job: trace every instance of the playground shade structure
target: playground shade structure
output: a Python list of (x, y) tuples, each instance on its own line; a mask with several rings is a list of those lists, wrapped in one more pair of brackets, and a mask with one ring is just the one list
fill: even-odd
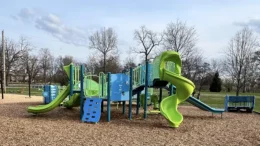
[(58, 106), (59, 106), (61, 102), (63, 102), (64, 99), (69, 95), (70, 87), (71, 86), (67, 86), (67, 88), (62, 91), (51, 103), (45, 105), (33, 106), (29, 106), (27, 110), (30, 113), (34, 113), (34, 114), (47, 112), (52, 110)]

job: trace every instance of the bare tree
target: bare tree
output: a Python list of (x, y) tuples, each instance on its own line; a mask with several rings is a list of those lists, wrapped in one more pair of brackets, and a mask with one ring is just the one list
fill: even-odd
[(29, 97), (31, 97), (31, 84), (32, 82), (35, 78), (39, 72), (40, 70), (38, 59), (38, 57), (34, 55), (30, 55), (28, 52), (24, 57), (25, 58), (23, 58), (26, 69), (26, 72), (28, 76), (28, 80), (29, 92)]
[(46, 82), (48, 74), (47, 76), (47, 74), (51, 68), (51, 62), (53, 57), (49, 49), (47, 48), (41, 48), (39, 51), (39, 64), (43, 74), (43, 80), (45, 84)]
[(184, 76), (192, 80), (193, 81), (195, 81), (197, 76), (200, 71), (199, 69), (202, 65), (204, 61), (203, 61), (204, 59), (202, 55), (198, 53), (196, 54), (190, 54), (192, 55), (188, 58), (184, 59), (182, 59), (183, 64), (182, 62), (182, 72), (183, 76)]
[(102, 54), (103, 58), (103, 72), (106, 72), (106, 61), (108, 54), (117, 49), (117, 45), (118, 41), (116, 33), (112, 28), (103, 28), (98, 31), (96, 31), (93, 35), (89, 37), (90, 44), (89, 47), (98, 51)]
[(60, 57), (56, 58), (55, 63), (56, 61), (55, 65), (56, 73), (55, 71), (54, 80), (55, 82), (59, 82), (62, 85), (66, 85), (68, 82), (68, 78), (63, 68), (64, 66), (68, 65), (74, 61), (72, 56), (63, 56), (65, 57), (59, 56)]
[(205, 62), (199, 66), (197, 70), (198, 70), (197, 75), (198, 73), (198, 77), (197, 78), (199, 87), (198, 87), (199, 93), (200, 95), (200, 92), (202, 88), (202, 87), (207, 81), (208, 79), (209, 81), (210, 73), (210, 69), (211, 71), (210, 64)]
[(225, 59), (224, 61), (225, 71), (227, 71), (230, 76), (234, 79), (236, 88), (236, 94), (238, 97), (243, 81), (243, 72), (245, 76), (247, 73), (247, 63), (248, 58), (253, 55), (253, 53), (255, 50), (257, 46), (257, 42), (256, 38), (253, 33), (249, 28), (246, 27), (241, 30), (231, 39), (228, 47), (225, 51)]
[(127, 57), (124, 63), (124, 70), (128, 70), (130, 68), (135, 68), (137, 66), (136, 63), (135, 63), (133, 58), (131, 57)]
[(137, 48), (132, 48), (135, 53), (143, 54), (145, 57), (145, 61), (148, 61), (148, 58), (150, 54), (155, 48), (159, 46), (162, 41), (163, 37), (163, 36), (146, 28), (145, 26), (141, 26), (139, 30), (135, 30), (134, 34), (134, 38), (141, 47)]
[(195, 48), (197, 40), (196, 31), (194, 27), (190, 27), (186, 25), (187, 24), (182, 22), (178, 20), (174, 23), (174, 22), (169, 23), (167, 26), (165, 31), (164, 32), (164, 38), (163, 43), (164, 47), (163, 50), (173, 50), (180, 53), (182, 58), (186, 58), (190, 55), (189, 54), (195, 53), (197, 51)]
[[(11, 70), (15, 70), (18, 66), (14, 66), (17, 65), (17, 62), (20, 62), (22, 57), (26, 52), (30, 50), (30, 45), (28, 41), (25, 37), (20, 37), (20, 39), (18, 43), (13, 42), (15, 41), (9, 40), (7, 38), (6, 43), (6, 77), (7, 79), (10, 77), (10, 72)], [(7, 82), (6, 84), (8, 84), (8, 81), (9, 80), (6, 80)]]
[(53, 80), (54, 75), (57, 70), (56, 66), (55, 65), (55, 57), (51, 55), (50, 59), (49, 57), (50, 61), (50, 67), (48, 72), (49, 78), (49, 82), (50, 80), (49, 84), (51, 84)]

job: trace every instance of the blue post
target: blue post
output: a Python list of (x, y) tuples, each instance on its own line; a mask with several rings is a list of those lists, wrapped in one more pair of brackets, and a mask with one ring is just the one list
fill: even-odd
[(81, 71), (80, 74), (80, 81), (81, 79), (80, 86), (80, 118), (81, 120), (83, 115), (84, 101), (85, 96), (84, 93), (84, 67), (85, 66), (81, 65), (80, 70)]
[(111, 84), (110, 83), (111, 78), (111, 74), (109, 71), (108, 75), (107, 88), (107, 121), (110, 122), (111, 111), (110, 110), (110, 88)]
[(146, 62), (146, 66), (144, 67), (146, 67), (145, 76), (145, 93), (144, 108), (144, 119), (148, 118), (147, 117), (147, 104), (148, 90), (148, 78), (149, 72), (148, 74), (149, 69), (148, 71), (149, 64), (147, 60)]
[[(104, 96), (104, 90), (103, 92), (104, 88), (104, 76), (103, 73), (101, 77), (102, 81), (101, 90), (101, 95), (103, 99)], [(101, 112), (103, 112), (104, 101), (102, 99), (101, 106)]]
[(137, 116), (139, 114), (140, 100), (140, 92), (138, 92), (137, 95), (137, 101), (136, 114)]
[(132, 90), (133, 82), (132, 84), (133, 79), (132, 78), (133, 74), (133, 70), (134, 69), (130, 68), (130, 72), (129, 83), (129, 110), (128, 117), (130, 121), (132, 118), (132, 96), (133, 88)]
[(74, 82), (73, 84), (74, 80), (74, 68), (72, 64), (70, 66), (70, 93), (69, 100), (72, 96), (73, 94)]
[(169, 87), (170, 89), (170, 95), (174, 94), (173, 93), (173, 85), (171, 83)]

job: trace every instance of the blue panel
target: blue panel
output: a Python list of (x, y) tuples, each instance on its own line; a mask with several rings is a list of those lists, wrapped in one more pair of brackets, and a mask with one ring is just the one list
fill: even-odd
[(54, 85), (44, 85), (44, 90), (42, 94), (44, 98), (44, 103), (47, 104), (54, 100), (57, 96), (58, 94), (58, 86)]
[[(148, 86), (152, 86), (153, 84), (153, 73), (152, 68), (153, 70), (153, 65), (150, 63), (149, 62), (148, 69)], [(142, 65), (142, 69), (141, 74), (142, 83), (145, 84), (145, 77), (146, 65), (144, 65), (146, 64)]]
[(125, 101), (129, 100), (129, 76), (125, 74), (121, 73), (117, 74), (111, 74), (111, 101)]
[(227, 111), (230, 109), (228, 108), (240, 109), (245, 108), (243, 109), (250, 108), (253, 110), (254, 108), (255, 100), (255, 96), (226, 96), (225, 101), (225, 110)]
[(153, 84), (153, 65), (151, 64), (149, 64), (148, 69), (148, 86), (152, 86)]
[(101, 115), (101, 105), (102, 99), (100, 98), (87, 98), (85, 101), (83, 109), (83, 115), (81, 120), (84, 122), (92, 122), (96, 123), (99, 122)]

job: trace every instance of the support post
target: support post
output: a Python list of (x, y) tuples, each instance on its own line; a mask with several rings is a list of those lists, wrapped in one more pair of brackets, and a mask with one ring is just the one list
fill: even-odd
[(159, 97), (159, 111), (160, 109), (160, 104), (162, 100), (162, 88), (160, 86)]
[[(103, 99), (104, 96), (104, 90), (103, 92), (104, 88), (104, 74), (102, 74), (101, 79), (102, 80), (101, 83), (101, 95)], [(101, 106), (101, 112), (103, 112), (104, 105), (104, 101), (102, 99)]]
[(85, 96), (84, 93), (84, 67), (82, 64), (80, 67), (80, 81), (81, 79), (80, 84), (80, 119), (82, 119), (83, 115), (84, 101)]
[(146, 66), (145, 70), (146, 68), (145, 75), (145, 92), (144, 107), (144, 119), (148, 118), (147, 117), (147, 104), (148, 90), (148, 78), (149, 72), (148, 74), (149, 69), (148, 71), (149, 65), (148, 67), (149, 64), (147, 60), (146, 63), (145, 68)]
[(137, 116), (139, 114), (140, 100), (140, 92), (138, 92), (137, 95), (137, 101), (136, 114)]
[(171, 83), (169, 87), (170, 89), (170, 95), (174, 94), (173, 93), (173, 85)]
[(121, 113), (125, 114), (126, 102), (127, 101), (123, 101), (123, 112)]
[(132, 96), (133, 88), (132, 90), (133, 82), (133, 77), (132, 79), (133, 75), (133, 70), (134, 69), (130, 68), (130, 72), (129, 83), (129, 110), (128, 117), (130, 121), (132, 118)]
[(111, 113), (110, 108), (110, 97), (111, 99), (110, 94), (111, 81), (110, 83), (111, 78), (111, 74), (109, 71), (108, 75), (107, 88), (107, 121), (110, 122)]
[(2, 72), (3, 72), (2, 76), (3, 82), (2, 80), (3, 84), (3, 88), (5, 94), (6, 92), (6, 74), (5, 70), (6, 72), (5, 67), (5, 49), (4, 34), (4, 29), (2, 32), (2, 67), (3, 65)]
[(4, 99), (4, 92), (3, 85), (3, 81), (2, 70), (1, 72), (1, 89), (2, 99)]
[(73, 94), (74, 84), (74, 67), (71, 63), (70, 68), (70, 93), (69, 100), (71, 98)]

